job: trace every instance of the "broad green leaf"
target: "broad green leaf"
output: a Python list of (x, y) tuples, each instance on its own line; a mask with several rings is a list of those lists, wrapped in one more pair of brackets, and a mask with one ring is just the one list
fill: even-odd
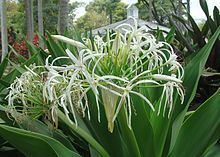
[[(160, 101), (159, 99), (155, 105), (155, 112), (153, 112), (151, 113), (151, 117), (150, 121), (153, 128), (154, 136), (154, 144), (155, 156), (157, 157), (161, 157), (163, 152), (167, 136), (168, 136), (169, 129), (170, 123), (170, 119), (168, 119), (167, 114), (166, 112), (166, 116), (163, 116), (163, 112), (161, 110), (161, 112), (158, 116), (157, 113)], [(163, 105), (163, 102), (162, 103)]]
[(218, 145), (213, 146), (207, 153), (204, 157), (220, 157), (220, 145), (216, 144)]
[(126, 110), (125, 106), (122, 106), (121, 111), (120, 111), (118, 116), (117, 119), (118, 121), (121, 134), (122, 137), (124, 142), (127, 147), (129, 155), (131, 157), (135, 156), (136, 157), (141, 157), (141, 153), (139, 149), (137, 141), (133, 130), (131, 129), (133, 128), (129, 128), (127, 123), (126, 114), (125, 110)]
[(2, 62), (1, 61), (0, 68), (0, 79), (2, 77), (8, 64), (8, 59), (6, 56)]
[(220, 14), (219, 10), (215, 5), (213, 12), (214, 22), (215, 20), (216, 25), (218, 25), (219, 27), (220, 23)]
[[(22, 123), (19, 123), (19, 127), (28, 131), (30, 131), (48, 136), (57, 140), (63, 144), (66, 147), (73, 151), (77, 151), (76, 150), (64, 134), (59, 130), (54, 128), (55, 129), (49, 129), (49, 127), (40, 121), (38, 120), (31, 119), (30, 117), (27, 117), (23, 119)], [(13, 125), (14, 127), (14, 122), (10, 119), (9, 118), (6, 113), (6, 108), (4, 106), (0, 105), (0, 119), (3, 119), (1, 120), (6, 121), (7, 125)]]
[(1, 79), (0, 80), (1, 85), (3, 85), (5, 87), (11, 86), (9, 85), (11, 84)]
[(4, 120), (0, 118), (0, 124), (5, 123), (5, 121)]
[(109, 157), (109, 155), (103, 147), (89, 134), (84, 130), (78, 126), (77, 127), (75, 123), (70, 123), (70, 122), (67, 118), (64, 113), (62, 113), (59, 109), (58, 112), (58, 116), (60, 120), (61, 121), (67, 125), (70, 129), (81, 137), (85, 140), (95, 149), (103, 156), (105, 157)]
[(194, 33), (194, 37), (192, 38), (194, 38), (196, 43), (198, 43), (199, 47), (203, 47), (206, 43), (202, 34), (202, 33), (199, 28), (192, 16), (188, 13), (188, 18), (192, 26)]
[(210, 30), (211, 28), (211, 33), (214, 34), (218, 27), (211, 17), (210, 15), (207, 20), (209, 24)]
[(36, 64), (39, 65), (44, 65), (44, 61), (41, 57), (40, 52), (40, 48), (39, 48), (32, 43), (28, 41), (27, 40), (27, 45), (28, 49), (32, 56), (33, 55), (37, 53), (39, 53), (38, 57), (37, 55), (37, 60)]
[[(20, 76), (21, 75), (21, 71), (19, 72), (15, 67), (15, 69), (11, 71), (8, 75), (2, 77), (2, 80), (9, 83), (10, 85), (14, 80), (15, 78)], [(40, 54), (38, 53), (35, 54), (29, 59), (22, 64), (21, 63), (20, 67), (24, 68), (25, 65), (28, 66), (31, 64), (36, 62), (37, 56)], [(0, 84), (0, 91), (4, 90), (5, 88), (6, 87)]]
[(149, 117), (147, 112), (149, 112), (149, 109), (145, 109), (150, 106), (148, 106), (145, 101), (141, 100), (140, 99), (140, 98), (134, 95), (132, 95), (132, 100), (136, 115), (132, 115), (132, 126), (138, 145), (140, 150), (141, 156), (148, 156), (153, 157), (155, 156), (154, 147), (154, 140), (153, 142), (154, 136), (153, 129), (149, 120)]
[(47, 157), (56, 157), (54, 156), (61, 157), (81, 157), (78, 153), (71, 151), (60, 143), (54, 139), (47, 136), (41, 134), (35, 133), (21, 129), (16, 128), (7, 126), (5, 125), (0, 125), (0, 135), (5, 139), (9, 141), (9, 143), (16, 147), (17, 149), (27, 156), (34, 157), (46, 156)]
[(15, 63), (14, 63), (11, 61), (9, 61), (10, 63), (13, 67), (15, 69), (21, 74), (25, 72), (26, 71), (28, 70), (26, 70), (20, 66)]
[(209, 36), (206, 34), (208, 34), (210, 27), (209, 29), (209, 25), (208, 21), (206, 21), (203, 26), (202, 31), (203, 36)]
[(175, 27), (172, 27), (170, 31), (168, 33), (166, 37), (166, 42), (171, 43), (174, 37), (175, 33)]
[(42, 121), (32, 119), (29, 117), (28, 116), (25, 120), (24, 119), (20, 125), (23, 129), (37, 133), (45, 135), (55, 139), (62, 143), (64, 146), (73, 151), (77, 151), (76, 150), (64, 134), (59, 130), (54, 128), (55, 129), (50, 129), (48, 126), (41, 122)]
[(85, 118), (84, 119), (85, 122), (92, 135), (106, 150), (109, 154), (111, 156), (117, 157), (126, 156), (128, 155), (128, 151), (125, 144), (122, 139), (121, 135), (120, 134), (119, 127), (116, 122), (113, 133), (110, 133), (108, 130), (108, 126), (104, 110), (103, 104), (100, 103), (100, 118), (101, 122), (98, 122), (98, 118), (96, 103), (92, 93), (89, 93), (88, 97), (89, 97), (90, 102), (91, 106), (90, 104), (91, 119), (89, 120)]
[(220, 98), (220, 91), (219, 89), (216, 93), (203, 104), (186, 120), (181, 128), (174, 147), (169, 157), (185, 157), (190, 156), (194, 157), (201, 156), (209, 145), (209, 142), (216, 130), (220, 124), (220, 117), (219, 119), (220, 111), (220, 104), (219, 106)]
[(27, 59), (25, 57), (18, 53), (16, 51), (10, 44), (9, 46), (12, 52), (17, 58), (18, 62), (21, 63), (25, 62)]
[[(187, 109), (190, 102), (191, 102), (195, 95), (196, 91), (200, 76), (201, 76), (207, 60), (214, 44), (215, 44), (215, 42), (218, 38), (220, 34), (220, 26), (216, 31), (215, 33), (209, 41), (198, 53), (189, 63), (185, 68), (185, 74), (183, 82), (183, 86), (185, 87), (186, 94), (184, 102), (186, 102), (183, 104), (187, 104)], [(186, 107), (183, 105), (178, 105), (184, 107)]]
[(209, 11), (208, 6), (206, 0), (200, 0), (200, 5), (205, 14), (208, 19), (209, 16)]
[[(60, 44), (54, 41), (54, 38), (53, 40), (49, 33), (47, 33), (48, 37), (48, 42), (50, 46), (51, 51), (52, 49), (51, 54), (54, 58), (62, 56), (66, 56), (66, 54), (64, 50)], [(66, 61), (64, 60), (60, 60), (56, 62), (59, 63), (61, 65), (66, 64)]]
[(219, 28), (209, 41), (187, 65), (185, 68), (185, 74), (183, 84), (184, 88), (185, 86), (185, 91), (186, 95), (183, 104), (179, 104), (180, 100), (178, 99), (179, 102), (176, 102), (176, 104), (174, 110), (174, 114), (172, 118), (174, 119), (173, 125), (172, 128), (172, 132), (171, 145), (170, 150), (172, 150), (172, 148), (175, 144), (176, 139), (183, 121), (189, 105), (193, 99), (196, 93), (196, 91), (200, 77), (201, 76), (207, 60), (214, 44), (220, 33), (220, 26)]

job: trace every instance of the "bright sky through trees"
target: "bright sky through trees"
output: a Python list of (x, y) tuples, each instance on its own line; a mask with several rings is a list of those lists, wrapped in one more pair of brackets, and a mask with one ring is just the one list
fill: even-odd
[[(194, 19), (199, 20), (205, 19), (205, 15), (202, 11), (199, 4), (199, 0), (194, 0), (192, 1), (191, 2), (191, 13), (194, 18)], [(215, 5), (216, 6), (219, 8), (220, 8), (220, 5), (219, 0), (207, 0), (207, 4), (209, 5), (209, 10), (212, 11)], [(76, 18), (80, 17), (81, 16), (85, 13), (85, 7), (81, 7), (76, 10), (77, 15)], [(87, 4), (93, 0), (70, 0), (70, 2), (78, 1), (79, 2), (83, 2)], [(125, 3), (129, 4), (131, 2), (137, 1), (135, 0), (121, 0)]]

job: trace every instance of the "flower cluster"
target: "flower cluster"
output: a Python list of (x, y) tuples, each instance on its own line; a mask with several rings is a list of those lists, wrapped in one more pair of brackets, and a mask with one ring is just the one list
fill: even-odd
[[(7, 97), (8, 99), (8, 111), (11, 115), (13, 117), (16, 119), (23, 118), (17, 113), (21, 113), (30, 115), (34, 117), (35, 118), (41, 115), (44, 110), (48, 110), (41, 105), (44, 104), (41, 100), (42, 100), (42, 96), (43, 82), (41, 78), (42, 78), (38, 73), (39, 69), (43, 67), (37, 67), (34, 65), (29, 66), (31, 67), (26, 67), (27, 71), (23, 73), (22, 74), (19, 78), (16, 78), (9, 88), (10, 91)], [(21, 104), (23, 105), (18, 105)]]
[[(162, 88), (159, 106), (157, 112), (158, 116), (162, 112), (164, 117), (167, 112), (169, 118), (173, 108), (173, 101), (174, 93), (177, 92), (183, 102), (184, 92), (181, 84), (184, 73), (182, 66), (177, 62), (177, 58), (171, 46), (164, 42), (158, 42), (152, 35), (147, 32), (148, 29), (145, 26), (138, 28), (136, 20), (134, 20), (134, 26), (127, 24), (123, 24), (117, 27), (114, 33), (110, 34), (108, 31), (105, 37), (95, 36), (93, 40), (84, 38), (84, 42), (80, 42), (58, 35), (52, 36), (57, 39), (77, 47), (77, 52), (71, 52), (68, 48), (66, 51), (67, 56), (55, 58), (51, 63), (47, 58), (45, 68), (46, 68), (47, 78), (43, 85), (42, 91), (43, 97), (47, 104), (53, 104), (54, 108), (52, 112), (59, 106), (61, 106), (65, 114), (71, 123), (77, 123), (76, 115), (79, 113), (90, 118), (90, 114), (88, 92), (92, 90), (94, 101), (95, 99), (98, 112), (98, 121), (100, 121), (100, 104), (104, 105), (105, 112), (108, 123), (108, 128), (111, 133), (114, 127), (114, 123), (121, 109), (124, 107), (126, 112), (128, 126), (131, 128), (132, 105), (132, 96), (135, 95), (139, 97), (155, 112), (155, 104), (139, 89), (158, 88)], [(65, 65), (60, 65), (55, 63), (65, 59)], [(8, 96), (13, 98), (13, 86)], [(71, 113), (73, 117), (73, 121), (70, 117)]]

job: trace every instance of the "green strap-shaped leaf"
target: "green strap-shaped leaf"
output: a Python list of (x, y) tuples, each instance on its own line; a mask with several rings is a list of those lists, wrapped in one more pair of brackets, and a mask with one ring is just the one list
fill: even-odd
[(127, 109), (123, 106), (121, 109), (120, 114), (119, 112), (118, 118), (119, 126), (121, 130), (121, 135), (125, 144), (127, 147), (129, 153), (129, 157), (141, 157), (140, 147), (139, 149), (138, 145), (137, 140), (135, 136), (134, 131), (128, 127), (126, 116), (125, 110)]
[(9, 141), (9, 143), (16, 147), (16, 148), (27, 156), (30, 157), (81, 157), (78, 153), (71, 151), (59, 142), (54, 139), (44, 135), (27, 131), (25, 130), (0, 124), (0, 136)]
[(211, 148), (210, 149), (204, 157), (219, 157), (220, 155), (220, 145), (215, 145), (217, 146), (214, 146)]
[[(33, 63), (36, 63), (38, 55), (40, 54), (38, 53), (37, 53), (32, 56), (31, 57), (31, 58), (24, 62), (22, 65), (14, 67), (16, 68), (14, 69), (10, 72), (10, 73), (5, 76), (2, 77), (2, 80), (10, 84), (14, 81), (15, 78), (20, 76), (21, 72), (20, 70), (19, 72), (18, 67), (21, 67), (19, 68), (21, 71), (21, 68), (24, 68), (26, 64), (26, 66), (28, 66)], [(1, 83), (0, 86), (0, 91), (4, 90), (5, 89), (5, 85), (4, 87)]]
[(57, 129), (51, 129), (46, 125), (40, 121), (38, 120), (31, 119), (30, 117), (27, 117), (20, 125), (21, 128), (23, 129), (37, 133), (48, 136), (57, 140), (60, 142), (66, 147), (71, 150), (75, 152), (76, 150), (71, 143), (61, 131)]
[[(124, 142), (122, 141), (122, 137), (121, 137), (118, 125), (115, 125), (113, 133), (110, 133), (108, 130), (108, 124), (106, 118), (104, 109), (104, 105), (100, 105), (100, 116), (101, 122), (98, 122), (98, 114), (96, 104), (94, 97), (94, 95), (90, 92), (88, 95), (88, 97), (90, 101), (90, 105), (91, 119), (89, 120), (85, 118), (82, 120), (84, 120), (86, 125), (89, 129), (93, 138), (95, 138), (103, 147), (109, 154), (109, 156), (120, 157), (125, 156), (129, 153)], [(93, 147), (93, 148), (97, 150), (97, 149)]]
[(26, 42), (27, 44), (28, 50), (30, 51), (31, 55), (33, 55), (37, 53), (39, 53), (38, 57), (37, 55), (37, 60), (36, 61), (37, 65), (44, 65), (44, 61), (40, 54), (40, 48), (39, 48), (32, 43), (28, 41)]
[(74, 123), (70, 123), (70, 122), (62, 111), (58, 110), (58, 114), (59, 120), (66, 124), (69, 128), (72, 131), (81, 137), (90, 144), (93, 148), (97, 150), (97, 152), (99, 152), (101, 156), (106, 157), (110, 157), (110, 156), (102, 146), (86, 131), (88, 130), (83, 130), (85, 129), (81, 128)]
[(21, 63), (25, 62), (27, 59), (23, 56), (17, 52), (18, 51), (14, 49), (13, 46), (9, 45), (9, 47), (11, 51), (11, 53), (13, 53), (15, 55), (18, 62)]
[[(66, 56), (66, 52), (65, 51), (59, 43), (55, 42), (53, 38), (51, 37), (49, 33), (47, 33), (48, 37), (48, 42), (49, 46), (48, 48), (51, 52), (52, 57), (55, 58), (57, 57)], [(57, 61), (58, 64), (61, 65), (66, 64), (66, 60), (61, 60)], [(50, 50), (49, 48), (50, 46)]]
[(210, 22), (206, 21), (203, 26), (202, 31), (203, 36), (208, 36), (209, 29), (210, 29), (209, 23)]
[(189, 105), (193, 99), (196, 93), (196, 91), (200, 77), (201, 76), (207, 60), (214, 44), (220, 33), (220, 26), (219, 28), (209, 41), (198, 53), (190, 62), (185, 68), (185, 75), (183, 83), (185, 88), (186, 94), (184, 102), (184, 104), (177, 103), (176, 105), (175, 105), (173, 118), (175, 119), (173, 123), (171, 143), (170, 151), (171, 151), (173, 146), (174, 146), (178, 133), (183, 121)]
[(0, 68), (0, 79), (3, 75), (3, 73), (4, 73), (8, 63), (8, 59), (6, 56), (2, 62), (1, 61)]
[(202, 32), (201, 32), (199, 27), (196, 23), (192, 16), (188, 13), (188, 18), (192, 26), (192, 28), (195, 33), (194, 32), (194, 37), (193, 37), (196, 43), (198, 43), (199, 47), (203, 47), (206, 43), (203, 36)]
[(138, 96), (134, 95), (132, 95), (132, 99), (136, 113), (138, 115), (133, 115), (132, 118), (132, 125), (133, 131), (135, 135), (139, 149), (140, 149), (141, 156), (145, 157), (146, 156), (155, 157), (154, 144), (153, 137), (154, 139), (154, 134), (153, 129), (149, 120), (148, 112), (151, 110), (146, 108), (150, 107), (145, 103), (147, 102), (140, 100), (140, 98)]
[(168, 33), (166, 37), (166, 42), (171, 43), (174, 38), (175, 34), (175, 27), (172, 27), (170, 31)]
[(218, 90), (215, 94), (196, 110), (184, 123), (179, 133), (177, 140), (173, 149), (169, 157), (200, 157), (204, 152), (209, 145), (210, 144), (209, 142), (212, 138), (218, 128), (220, 121), (219, 114), (220, 116), (220, 104), (219, 106), (220, 98), (220, 90)]
[(206, 0), (200, 0), (200, 5), (205, 14), (206, 14), (207, 18), (209, 17), (209, 11), (208, 6)]
[(215, 5), (213, 12), (213, 17), (216, 24), (216, 25), (220, 25), (220, 14), (219, 10)]
[[(186, 88), (186, 95), (185, 100), (184, 100), (187, 107), (188, 108), (189, 103), (192, 101), (196, 93), (196, 91), (200, 76), (201, 76), (207, 60), (214, 44), (215, 44), (215, 42), (219, 36), (220, 32), (220, 26), (216, 31), (215, 33), (209, 41), (198, 53), (185, 68), (185, 75), (183, 83), (185, 88)], [(182, 107), (185, 107), (183, 104)]]

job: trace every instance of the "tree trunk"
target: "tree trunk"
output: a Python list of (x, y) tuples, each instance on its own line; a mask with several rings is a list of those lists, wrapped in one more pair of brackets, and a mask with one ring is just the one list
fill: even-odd
[(153, 21), (153, 17), (152, 10), (153, 6), (152, 5), (152, 0), (149, 0), (149, 21)]
[(110, 8), (109, 15), (109, 21), (111, 25), (113, 23), (113, 19), (112, 10)]
[[(181, 18), (183, 17), (183, 7), (182, 0), (178, 0), (177, 11), (177, 16)], [(184, 27), (182, 23), (181, 22), (177, 22), (177, 24), (179, 28), (179, 29), (182, 33), (184, 31)]]
[(187, 10), (190, 15), (190, 0), (187, 0)]
[(178, 16), (181, 17), (183, 16), (183, 11), (182, 0), (178, 0), (177, 13)]
[[(42, 36), (44, 35), (43, 24), (43, 19), (42, 4), (42, 0), (38, 0), (38, 29), (39, 35), (43, 35)], [(41, 41), (39, 37), (39, 46), (42, 48), (44, 48), (44, 45), (42, 39)]]
[(27, 37), (28, 41), (32, 41), (33, 39), (34, 31), (33, 16), (33, 0), (25, 0), (25, 7), (26, 21), (27, 33)]
[(1, 61), (3, 61), (3, 60), (7, 54), (8, 52), (8, 41), (7, 28), (6, 9), (6, 0), (2, 0), (0, 1), (1, 5), (0, 3), (1, 15), (1, 31), (2, 47), (2, 54)]
[(68, 15), (68, 6), (69, 0), (60, 0), (59, 3), (59, 10), (58, 25), (58, 30), (61, 35), (63, 35), (65, 31), (65, 30), (67, 27), (67, 23), (68, 19), (67, 21)]

